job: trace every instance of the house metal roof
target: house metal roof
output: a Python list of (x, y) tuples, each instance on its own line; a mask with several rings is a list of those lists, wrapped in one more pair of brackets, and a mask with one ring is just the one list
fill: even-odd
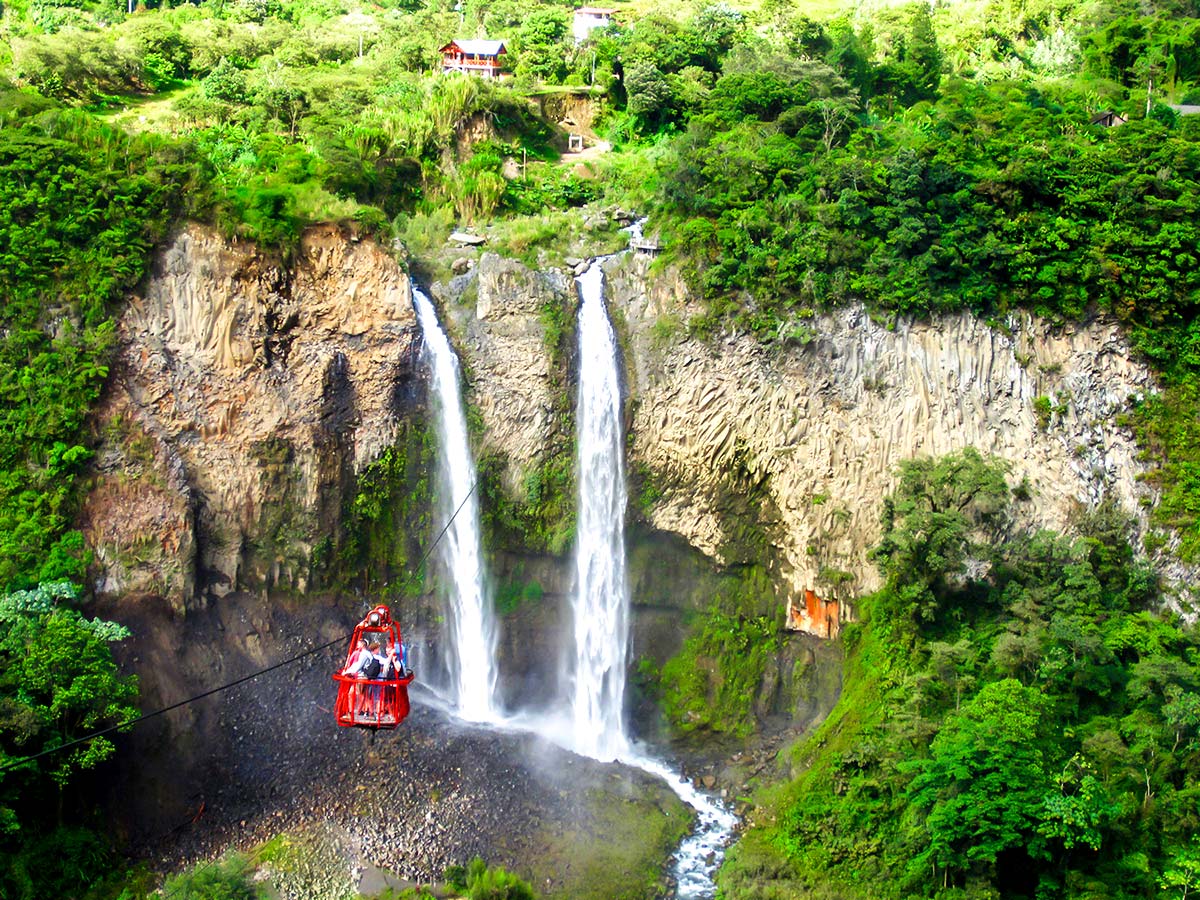
[(456, 39), (441, 49), (442, 53), (454, 46), (467, 55), (495, 57), (502, 53), (506, 52), (504, 42), (499, 40), (465, 39)]

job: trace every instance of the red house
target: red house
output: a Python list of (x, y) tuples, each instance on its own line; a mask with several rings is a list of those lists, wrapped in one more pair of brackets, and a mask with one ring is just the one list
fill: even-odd
[(503, 41), (455, 39), (439, 50), (443, 57), (442, 72), (460, 72), (488, 78), (498, 78), (502, 72), (502, 64), (499, 58), (506, 50)]

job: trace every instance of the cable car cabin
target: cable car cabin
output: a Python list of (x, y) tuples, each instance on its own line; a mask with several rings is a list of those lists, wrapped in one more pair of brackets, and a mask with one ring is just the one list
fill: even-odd
[(359, 652), (364, 642), (368, 645), (377, 644), (380, 655), (403, 662), (402, 639), (399, 625), (393, 621), (388, 606), (381, 605), (376, 607), (356, 626), (344, 666), (332, 677), (338, 684), (335, 714), (338, 726), (377, 729), (394, 729), (405, 719), (410, 709), (408, 689), (414, 678), (412, 670), (394, 671), (390, 676), (382, 669), (370, 678), (372, 666), (362, 667), (357, 664), (362, 661)]

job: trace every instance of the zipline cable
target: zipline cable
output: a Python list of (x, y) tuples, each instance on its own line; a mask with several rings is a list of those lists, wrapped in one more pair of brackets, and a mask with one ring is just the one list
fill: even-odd
[[(36, 754), (7, 762), (0, 766), (0, 774), (38, 759), (61, 752), (84, 743), (120, 730), (131, 729), (141, 723), (165, 713), (182, 707), (196, 701), (227, 690), (326, 649), (348, 639), (354, 632), (349, 632), (330, 641), (302, 652), (265, 668), (141, 716), (128, 722), (110, 726), (55, 747), (43, 750)], [(478, 481), (474, 481), (453, 514), (427, 549), (403, 585), (406, 589), (411, 583), (476, 489)]]
[[(409, 578), (404, 584), (404, 588), (410, 585), (433, 550), (444, 535), (474, 491), (478, 481), (472, 483), (471, 487), (451, 517), (422, 557), (414, 571), (410, 572)], [(225, 857), (217, 856), (193, 870), (192, 875), (194, 877), (220, 863)], [(160, 893), (162, 900), (169, 900), (189, 885), (186, 880), (181, 880), (174, 889), (166, 893)], [(351, 636), (353, 632), (319, 647), (314, 648), (294, 658), (296, 659), (303, 658), (304, 655), (324, 649), (339, 641)], [(261, 847), (249, 856), (246, 862), (246, 866), (241, 874), (245, 874), (249, 869), (251, 861), (262, 852), (263, 848)], [(271, 670), (266, 669), (242, 680), (252, 678)], [(225, 688), (219, 688), (207, 693), (214, 693)], [(286, 661), (270, 668), (275, 668), (289, 661)], [(183, 705), (191, 700), (176, 705)], [(0, 774), (5, 770), (0, 767)], [(136, 723), (129, 723), (129, 727)], [(159, 892), (164, 889), (160, 887)], [(232, 687), (232, 684), (225, 687)], [(35, 759), (35, 756), (28, 759)], [(162, 712), (167, 710), (159, 710)]]

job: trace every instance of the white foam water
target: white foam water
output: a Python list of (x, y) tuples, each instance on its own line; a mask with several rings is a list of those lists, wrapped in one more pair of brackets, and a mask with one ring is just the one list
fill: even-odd
[(450, 690), (457, 716), (473, 722), (498, 721), (496, 652), (497, 633), (492, 601), (488, 594), (481, 540), (479, 506), (474, 486), (477, 477), (468, 439), (458, 359), (428, 297), (414, 285), (413, 300), (423, 335), (423, 356), (428, 360), (432, 377), (432, 399), (438, 431), (438, 519), (434, 532), (447, 529), (438, 544), (439, 559), (449, 582), (444, 585), (452, 637), (447, 662), (450, 672)]
[(576, 424), (578, 500), (572, 604), (574, 645), (568, 666), (571, 683), (570, 704), (574, 747), (580, 754), (602, 760), (612, 760), (629, 751), (622, 713), (626, 675), (630, 597), (626, 570), (624, 524), (627, 501), (621, 427), (621, 390), (615, 336), (604, 305), (604, 273), (598, 261), (577, 278), (581, 303), (578, 319), (579, 353), (579, 380)]
[[(664, 762), (636, 751), (630, 742), (623, 716), (629, 637), (630, 596), (627, 576), (624, 527), (627, 503), (620, 378), (616, 337), (606, 310), (602, 260), (596, 260), (576, 279), (581, 303), (578, 320), (579, 348), (579, 392), (577, 406), (577, 456), (578, 508), (575, 556), (575, 584), (572, 596), (574, 651), (567, 664), (571, 683), (569, 746), (576, 752), (602, 761), (619, 761), (662, 778), (697, 815), (696, 827), (675, 854), (676, 897), (694, 900), (716, 896), (714, 877), (737, 819), (721, 802), (697, 789)], [(640, 222), (629, 230), (635, 241), (640, 235)]]

